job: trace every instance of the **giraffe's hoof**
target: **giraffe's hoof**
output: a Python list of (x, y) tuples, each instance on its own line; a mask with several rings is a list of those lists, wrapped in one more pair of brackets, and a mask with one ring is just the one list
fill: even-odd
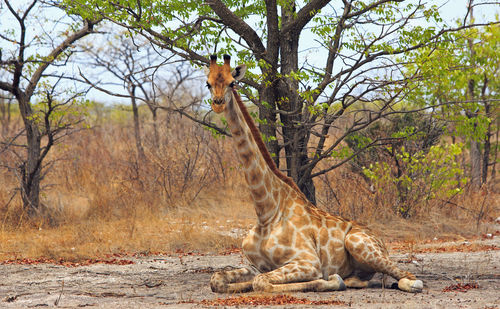
[(420, 280), (412, 280), (405, 278), (401, 278), (398, 283), (398, 287), (399, 289), (407, 292), (416, 293), (422, 292), (423, 286), (423, 282)]
[(334, 276), (338, 279), (339, 283), (339, 286), (338, 291), (342, 291), (346, 290), (346, 284), (345, 284), (343, 279), (338, 274), (334, 274)]
[(423, 288), (423, 282), (420, 280), (415, 280), (415, 281), (411, 286), (411, 292), (416, 293), (422, 292)]

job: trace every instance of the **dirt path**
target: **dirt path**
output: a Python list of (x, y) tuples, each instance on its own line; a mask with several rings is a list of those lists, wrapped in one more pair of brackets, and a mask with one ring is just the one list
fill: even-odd
[[(238, 253), (226, 256), (210, 256), (158, 257), (130, 258), (136, 263), (129, 265), (111, 265), (99, 264), (77, 267), (67, 267), (48, 264), (26, 265), (0, 265), (0, 308), (52, 307), (56, 306), (64, 308), (73, 307), (122, 308), (153, 308), (157, 307), (186, 308), (203, 307), (197, 303), (202, 300), (236, 296), (218, 295), (211, 292), (208, 283), (212, 272), (227, 266), (239, 267), (242, 258)], [(337, 307), (375, 308), (500, 308), (500, 250), (478, 252), (432, 253), (416, 254), (416, 262), (405, 263), (406, 255), (401, 254), (392, 256), (405, 269), (412, 271), (425, 282), (424, 292), (419, 294), (410, 294), (391, 289), (381, 289), (380, 277), (373, 278), (373, 287), (361, 290), (350, 289), (342, 292), (314, 293), (297, 293), (292, 296), (314, 300), (334, 299), (344, 302), (345, 306)], [(476, 282), (480, 287), (476, 289), (471, 289), (466, 292), (443, 292), (444, 288), (456, 283), (457, 278), (461, 283)], [(500, 236), (488, 243), (500, 247)], [(312, 305), (300, 305), (301, 308), (312, 308)], [(274, 308), (291, 308), (291, 304)], [(196, 303), (179, 303), (183, 301), (192, 301)], [(391, 277), (388, 284), (394, 282)]]

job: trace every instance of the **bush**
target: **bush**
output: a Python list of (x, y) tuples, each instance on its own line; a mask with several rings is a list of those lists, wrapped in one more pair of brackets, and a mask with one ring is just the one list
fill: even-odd
[(457, 157), (462, 153), (463, 143), (452, 144), (431, 146), (429, 151), (422, 150), (412, 154), (403, 147), (396, 154), (395, 158), (399, 165), (397, 174), (393, 174), (393, 167), (386, 162), (377, 162), (371, 165), (367, 168), (363, 168), (364, 175), (371, 180), (377, 191), (391, 191), (396, 193), (392, 195), (397, 199), (391, 202), (395, 211), (406, 218), (411, 216), (413, 210), (433, 199), (441, 199), (450, 198), (458, 194), (462, 193), (463, 186), (468, 182), (464, 175), (464, 171), (457, 162)]

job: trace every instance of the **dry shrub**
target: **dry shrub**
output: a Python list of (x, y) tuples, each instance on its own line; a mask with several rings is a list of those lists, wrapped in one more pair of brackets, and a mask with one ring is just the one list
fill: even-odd
[[(240, 245), (243, 234), (255, 221), (255, 214), (231, 140), (213, 137), (206, 131), (189, 121), (171, 115), (165, 122), (158, 124), (161, 139), (155, 144), (148, 119), (143, 119), (143, 142), (146, 158), (139, 158), (136, 152), (133, 131), (128, 121), (101, 121), (91, 129), (79, 131), (55, 147), (48, 160), (56, 160), (43, 182), (42, 200), (48, 211), (46, 217), (31, 222), (24, 216), (17, 188), (17, 179), (7, 169), (0, 169), (0, 259), (31, 257), (81, 259), (119, 252), (140, 252), (149, 253), (174, 252), (179, 249), (212, 252)], [(332, 213), (368, 224), (385, 236), (392, 239), (433, 236), (437, 233), (477, 233), (476, 223), (499, 215), (498, 194), (486, 191), (468, 193), (448, 201), (440, 201), (428, 208), (422, 208), (412, 219), (403, 219), (393, 214), (392, 207), (385, 202), (395, 199), (382, 193), (371, 191), (363, 178), (344, 166), (316, 179), (318, 203), (320, 207)], [(239, 231), (237, 236), (227, 234), (233, 230)]]
[(381, 217), (392, 216), (389, 208), (384, 206), (380, 201), (383, 197), (374, 195), (362, 177), (350, 171), (345, 167), (341, 167), (327, 174), (321, 176), (316, 180), (317, 192), (318, 206), (333, 214), (354, 220), (363, 221), (374, 216)]
[(17, 179), (6, 169), (0, 169), (0, 259), (30, 257), (81, 259), (117, 252), (173, 252), (177, 249), (213, 251), (241, 245), (241, 237), (228, 236), (226, 232), (235, 229), (246, 230), (255, 217), (247, 196), (235, 193), (243, 180), (231, 143), (225, 140), (213, 138), (210, 133), (189, 121), (170, 115), (167, 123), (159, 123), (161, 140), (156, 145), (152, 139), (148, 120), (144, 119), (143, 144), (147, 158), (139, 158), (136, 152), (133, 131), (126, 121), (101, 121), (91, 129), (79, 131), (55, 147), (46, 160), (55, 162), (43, 182), (44, 187), (41, 199), (48, 211), (34, 220), (26, 220), (17, 190)]
[[(52, 171), (47, 182), (51, 182), (56, 190), (48, 190), (48, 202), (60, 208), (64, 208), (67, 215), (80, 215), (90, 219), (113, 220), (133, 216), (137, 212), (153, 212), (165, 213), (172, 209), (180, 207), (196, 208), (197, 200), (201, 195), (206, 194), (212, 189), (224, 189), (228, 172), (226, 168), (237, 164), (232, 155), (222, 155), (226, 150), (221, 142), (212, 138), (209, 133), (191, 123), (185, 124), (183, 119), (175, 123), (173, 128), (165, 128), (159, 134), (165, 137), (160, 145), (154, 145), (145, 139), (144, 147), (147, 158), (139, 158), (136, 153), (134, 137), (130, 129), (116, 124), (106, 124), (74, 136), (55, 156), (63, 158)], [(144, 135), (149, 133), (146, 129)]]
[(463, 194), (454, 196), (446, 200), (441, 199), (426, 200), (422, 207), (416, 208), (413, 217), (405, 219), (394, 212), (394, 206), (389, 201), (397, 201), (397, 192), (373, 190), (367, 182), (359, 175), (350, 171), (348, 166), (343, 166), (325, 175), (320, 176), (316, 181), (318, 206), (334, 214), (358, 221), (369, 226), (387, 239), (394, 240), (420, 240), (428, 238), (456, 235), (461, 235), (466, 237), (490, 231), (491, 226), (483, 223), (492, 221), (500, 215), (500, 195), (486, 187), (479, 189), (467, 188)]
[[(140, 185), (147, 187), (160, 197), (163, 202), (173, 206), (189, 206), (198, 198), (200, 194), (214, 184), (218, 184), (223, 189), (226, 181), (224, 163), (220, 159), (225, 150), (221, 142), (213, 138), (208, 132), (197, 126), (183, 124), (173, 130), (165, 127), (165, 132), (161, 132), (161, 136), (168, 136), (168, 140), (158, 146), (152, 145), (147, 145), (146, 150), (148, 160), (141, 166), (137, 165), (134, 174), (138, 175), (143, 173), (149, 176), (142, 178), (148, 182)], [(228, 156), (231, 160), (233, 156)]]

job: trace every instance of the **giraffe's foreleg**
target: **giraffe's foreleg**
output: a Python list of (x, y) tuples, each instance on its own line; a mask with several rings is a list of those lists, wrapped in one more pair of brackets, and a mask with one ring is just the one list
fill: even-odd
[(285, 265), (277, 269), (267, 273), (257, 275), (253, 281), (253, 290), (261, 292), (294, 292), (317, 291), (330, 291), (343, 290), (345, 289), (345, 285), (341, 277), (337, 274), (329, 276), (328, 280), (321, 279), (321, 272), (308, 262), (303, 263), (297, 262)]
[(423, 288), (423, 282), (419, 280), (411, 273), (398, 268), (395, 262), (389, 259), (387, 251), (382, 242), (374, 236), (363, 231), (357, 231), (353, 232), (349, 232), (345, 239), (345, 247), (355, 261), (355, 267), (359, 267), (366, 271), (380, 272), (391, 276), (398, 280), (398, 288), (407, 292), (421, 292)]
[(253, 280), (257, 272), (250, 268), (242, 268), (231, 270), (218, 272), (212, 275), (210, 282), (210, 285), (213, 292), (220, 293), (230, 293), (247, 292), (252, 290), (252, 286)]

